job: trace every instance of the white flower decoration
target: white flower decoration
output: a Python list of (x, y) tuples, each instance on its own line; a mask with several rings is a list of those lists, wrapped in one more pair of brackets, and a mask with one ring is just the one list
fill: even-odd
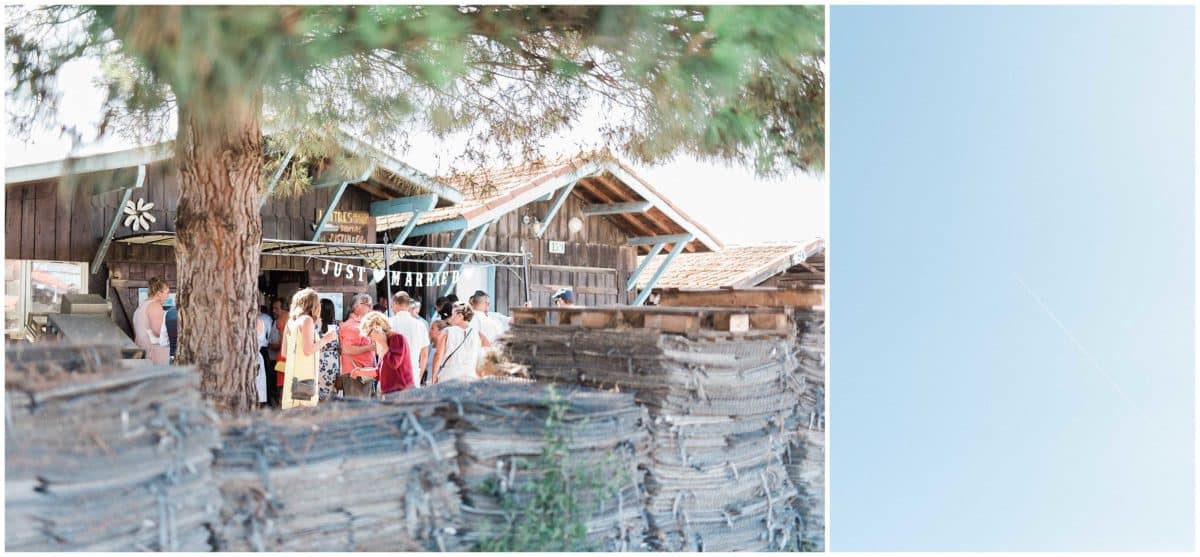
[(132, 200), (128, 201), (122, 211), (127, 215), (124, 221), (124, 227), (131, 227), (135, 232), (141, 230), (150, 231), (150, 224), (156, 222), (156, 218), (149, 212), (155, 205), (154, 203), (147, 203), (144, 199), (139, 198), (136, 205)]

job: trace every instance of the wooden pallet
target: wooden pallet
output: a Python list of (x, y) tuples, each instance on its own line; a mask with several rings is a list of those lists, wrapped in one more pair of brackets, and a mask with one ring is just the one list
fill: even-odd
[(682, 289), (670, 288), (659, 291), (659, 303), (664, 306), (677, 307), (784, 307), (800, 309), (811, 309), (824, 305), (824, 289), (762, 288), (718, 289)]
[(650, 306), (646, 307), (611, 306), (607, 307), (560, 307), (512, 308), (512, 315), (514, 324), (578, 326), (589, 329), (649, 329), (678, 334), (699, 334), (707, 332), (730, 333), (755, 333), (788, 334), (792, 327), (787, 311), (782, 308), (695, 308)]

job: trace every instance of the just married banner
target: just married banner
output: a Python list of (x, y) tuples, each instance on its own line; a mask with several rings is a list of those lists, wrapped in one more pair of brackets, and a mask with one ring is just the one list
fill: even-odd
[(320, 270), (322, 275), (344, 278), (350, 280), (364, 281), (370, 283), (376, 283), (386, 280), (390, 280), (392, 286), (416, 287), (433, 286), (442, 286), (453, 282), (457, 283), (461, 271), (425, 272), (391, 271), (371, 268), (326, 260), (318, 258), (323, 264)]

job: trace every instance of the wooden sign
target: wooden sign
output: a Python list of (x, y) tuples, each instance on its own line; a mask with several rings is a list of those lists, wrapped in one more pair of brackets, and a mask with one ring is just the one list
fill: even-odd
[[(374, 240), (369, 237), (369, 231), (372, 219), (367, 211), (335, 211), (331, 212), (330, 217), (319, 238), (320, 241), (340, 243), (356, 243), (361, 244), (370, 243)], [(324, 215), (324, 209), (318, 209), (314, 227), (320, 222)]]

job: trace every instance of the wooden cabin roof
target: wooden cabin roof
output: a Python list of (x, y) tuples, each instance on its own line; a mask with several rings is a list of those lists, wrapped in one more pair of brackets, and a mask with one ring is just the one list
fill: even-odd
[[(687, 252), (702, 252), (720, 249), (721, 245), (712, 233), (673, 204), (625, 164), (606, 151), (562, 158), (439, 178), (463, 193), (464, 201), (452, 206), (438, 208), (418, 215), (417, 224), (421, 225), (461, 218), (466, 220), (469, 229), (533, 202), (577, 181), (571, 193), (589, 204), (605, 204), (644, 201), (651, 202), (651, 208), (643, 212), (604, 215), (629, 237), (644, 237), (692, 233), (695, 238), (684, 247)], [(377, 231), (401, 228), (412, 218), (410, 213), (377, 217)], [(648, 246), (638, 246), (648, 252)]]
[[(809, 242), (794, 242), (757, 245), (729, 246), (717, 251), (677, 255), (657, 282), (655, 288), (699, 289), (704, 288), (734, 288), (755, 286), (774, 275), (785, 271), (803, 260), (814, 257), (824, 252), (824, 240), (815, 239)], [(644, 289), (667, 256), (660, 255), (655, 257), (638, 277), (637, 287)]]
[[(174, 156), (174, 141), (168, 141), (148, 146), (10, 167), (5, 168), (5, 182), (8, 186), (69, 176), (80, 176), (127, 171), (140, 165), (148, 165), (172, 160)], [(366, 180), (355, 182), (358, 187), (377, 197), (386, 198), (402, 197), (427, 192), (436, 194), (441, 198), (450, 202), (459, 202), (463, 200), (462, 194), (454, 188), (427, 175), (370, 144), (341, 129), (338, 133), (338, 142), (346, 152), (371, 159), (375, 163), (370, 174)]]

